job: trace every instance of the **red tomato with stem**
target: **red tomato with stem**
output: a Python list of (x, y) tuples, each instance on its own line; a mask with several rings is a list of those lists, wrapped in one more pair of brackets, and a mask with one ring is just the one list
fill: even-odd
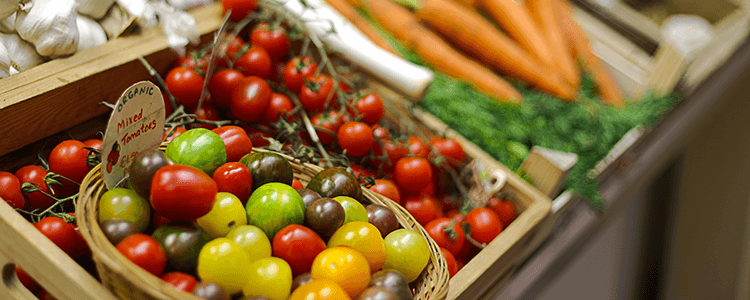
[(154, 228), (157, 228), (163, 225), (174, 221), (161, 215), (155, 212), (153, 212), (152, 215), (153, 215), (152, 222)]
[(213, 129), (212, 131), (220, 136), (224, 142), (227, 153), (227, 162), (237, 162), (244, 156), (252, 151), (253, 143), (245, 130), (241, 127), (232, 125), (224, 126)]
[(378, 138), (382, 140), (390, 140), (390, 131), (386, 128), (377, 124), (372, 126), (373, 130), (373, 135)]
[(231, 9), (230, 20), (234, 22), (238, 22), (245, 18), (248, 14), (254, 12), (257, 8), (257, 0), (221, 0), (222, 8), (224, 14)]
[[(218, 109), (213, 105), (209, 103), (203, 103), (199, 109), (196, 113), (196, 117), (198, 120), (209, 121), (220, 121), (221, 117)], [(218, 127), (214, 125), (196, 123), (192, 128), (205, 128), (210, 130)]]
[(58, 144), (51, 152), (48, 160), (49, 166), (49, 171), (65, 177), (73, 181), (72, 183), (64, 179), (58, 179), (64, 186), (57, 187), (56, 196), (61, 197), (66, 197), (77, 193), (78, 187), (76, 183), (80, 184), (91, 169), (87, 164), (88, 150), (82, 148), (86, 147), (83, 142), (76, 140), (67, 140)]
[(208, 88), (211, 95), (214, 100), (217, 107), (222, 109), (230, 107), (232, 93), (236, 86), (246, 77), (240, 72), (233, 69), (224, 69), (215, 73), (211, 79)]
[(281, 25), (272, 25), (267, 22), (264, 22), (257, 25), (251, 32), (250, 37), (251, 44), (260, 46), (266, 50), (270, 56), (272, 60), (278, 61), (284, 58), (288, 53), (290, 45), (290, 41), (285, 28)]
[(429, 157), (430, 149), (426, 143), (416, 136), (413, 135), (408, 138), (407, 142), (409, 150), (414, 156), (417, 156), (427, 158)]
[(178, 272), (174, 272), (164, 273), (160, 278), (165, 282), (171, 285), (177, 289), (191, 294), (193, 290), (198, 283), (198, 280), (194, 277), (188, 274), (182, 272)]
[(433, 239), (439, 246), (448, 250), (455, 255), (458, 255), (463, 247), (465, 242), (465, 233), (458, 222), (450, 218), (442, 217), (433, 220), (427, 223), (424, 228)]
[[(270, 101), (269, 106), (266, 111), (264, 119), (265, 123), (274, 123), (278, 121), (279, 117), (288, 113), (294, 109), (294, 105), (290, 99), (286, 96), (282, 94), (276, 93), (272, 93)], [(288, 121), (292, 119), (290, 115), (286, 120)]]
[(244, 122), (254, 123), (262, 120), (270, 103), (272, 91), (267, 82), (262, 78), (255, 76), (249, 76), (239, 83), (233, 92), (230, 105), (230, 109), (234, 117)]
[(401, 196), (399, 191), (396, 185), (393, 181), (386, 179), (375, 179), (376, 184), (369, 188), (371, 190), (386, 197), (399, 204), (401, 204)]
[(394, 170), (394, 181), (402, 190), (409, 192), (419, 192), (429, 185), (433, 177), (433, 172), (429, 160), (421, 157), (403, 157), (397, 161)]
[(500, 219), (502, 223), (505, 229), (516, 217), (516, 213), (515, 208), (512, 202), (507, 200), (498, 198), (493, 196), (488, 203), (487, 206), (495, 211)]
[(263, 129), (261, 129), (249, 125), (241, 126), (246, 131), (248, 136), (251, 140), (253, 147), (265, 147), (271, 144), (266, 138), (274, 138), (274, 134), (270, 133), (271, 130), (267, 127), (262, 125), (255, 125)]
[(441, 247), (440, 249), (446, 261), (447, 268), (449, 273), (449, 278), (452, 278), (458, 271), (458, 264), (453, 254), (445, 248)]
[(252, 45), (249, 49), (236, 60), (233, 68), (240, 71), (246, 76), (256, 76), (265, 79), (271, 79), (272, 70), (273, 66), (271, 58), (265, 49), (256, 45)]
[(202, 76), (192, 69), (181, 67), (177, 67), (170, 70), (165, 79), (166, 85), (169, 91), (180, 103), (189, 108), (197, 106), (199, 101), (203, 85), (204, 78)]
[(463, 222), (464, 218), (463, 214), (458, 209), (454, 209), (445, 213), (445, 217), (447, 217), (453, 219), (456, 223), (460, 224)]
[(315, 130), (321, 144), (327, 146), (333, 143), (336, 139), (335, 135), (338, 131), (341, 125), (339, 120), (338, 113), (334, 111), (328, 111), (330, 112), (319, 113), (312, 116), (310, 120), (313, 126), (317, 127)]
[(356, 113), (353, 111), (349, 112), (353, 115), (357, 116), (357, 115), (361, 116), (361, 121), (371, 125), (377, 124), (382, 118), (384, 114), (385, 109), (384, 104), (382, 100), (379, 95), (373, 92), (360, 91), (361, 96), (353, 103), (356, 109)]
[(243, 206), (247, 203), (253, 190), (252, 187), (252, 176), (249, 169), (245, 164), (238, 162), (229, 162), (216, 169), (213, 175), (213, 178), (216, 183), (218, 188), (218, 192), (227, 192), (233, 194), (242, 202)]
[(23, 285), (25, 287), (31, 292), (34, 293), (38, 290), (40, 289), (40, 285), (30, 276), (23, 270), (18, 266), (15, 266), (15, 271), (17, 276), (19, 280)]
[[(32, 209), (46, 209), (56, 203), (55, 199), (49, 197), (52, 193), (48, 186), (44, 180), (48, 172), (39, 166), (33, 165), (29, 165), (21, 168), (15, 174), (22, 186), (25, 183), (32, 183), (40, 190), (30, 193), (24, 195), (29, 201), (29, 207)], [(47, 195), (40, 193), (42, 192), (46, 193)]]
[(77, 248), (77, 233), (73, 227), (60, 217), (50, 216), (42, 219), (34, 226), (44, 235), (67, 254), (72, 256)]
[(129, 236), (122, 240), (116, 247), (118, 251), (131, 261), (148, 272), (156, 276), (160, 276), (166, 267), (167, 259), (164, 249), (155, 239), (148, 235), (140, 233), (137, 233)]
[(90, 139), (83, 142), (84, 146), (87, 147), (96, 149), (101, 150), (103, 143), (104, 142), (100, 139)]
[(293, 180), (292, 185), (291, 185), (293, 189), (297, 190), (303, 188), (304, 188), (304, 186), (297, 178), (293, 178)]
[(323, 74), (319, 74), (316, 78), (312, 79), (312, 77), (306, 78), (300, 92), (300, 101), (305, 111), (310, 112), (319, 112), (323, 111), (328, 107), (336, 107), (337, 98), (336, 97), (336, 92), (333, 86), (333, 81), (330, 76)]
[(426, 195), (408, 195), (406, 196), (402, 195), (404, 208), (423, 226), (435, 219), (440, 218), (443, 216), (438, 204), (434, 198)]
[(284, 259), (290, 266), (294, 276), (310, 271), (314, 260), (318, 254), (327, 248), (326, 244), (318, 234), (311, 229), (301, 225), (293, 224), (283, 228), (274, 236), (272, 244), (272, 256)]
[(8, 203), (11, 207), (21, 209), (25, 208), (25, 200), (21, 191), (21, 184), (18, 178), (13, 174), (8, 172), (2, 171), (0, 174), (0, 197)]
[(492, 209), (484, 207), (480, 207), (469, 211), (465, 217), (464, 223), (468, 223), (471, 229), (470, 236), (476, 241), (480, 243), (489, 244), (496, 236), (500, 234), (503, 229), (503, 225), (500, 219)]
[[(360, 176), (365, 177), (374, 177), (376, 176), (375, 172), (362, 166), (354, 164), (352, 164), (348, 167), (352, 170), (350, 172), (355, 178), (359, 178)], [(365, 180), (361, 178), (360, 183), (361, 184), (365, 184)]]
[(355, 157), (362, 157), (369, 153), (375, 141), (374, 138), (371, 127), (365, 123), (359, 122), (348, 122), (341, 125), (338, 130), (337, 135), (339, 147), (346, 151), (346, 154)]
[(461, 145), (454, 139), (450, 139), (446, 138), (436, 137), (430, 141), (431, 145), (447, 160), (448, 165), (455, 169), (464, 161), (465, 157), (465, 153)]
[[(379, 142), (374, 143), (373, 150), (373, 154), (375, 158), (372, 163), (377, 167), (381, 166), (385, 169), (393, 169), (398, 161), (409, 154), (409, 151), (404, 143), (395, 141), (386, 140), (382, 146)], [(384, 158), (383, 157), (385, 153), (385, 160), (380, 160)]]
[(153, 176), (150, 197), (150, 202), (155, 211), (167, 218), (178, 221), (190, 221), (201, 217), (209, 213), (213, 207), (218, 189), (216, 182), (203, 171), (195, 167), (184, 165), (169, 165), (160, 168)]
[(233, 37), (229, 36), (227, 37), (230, 42), (226, 45), (224, 49), (220, 49), (220, 53), (224, 53), (218, 59), (218, 66), (224, 68), (229, 67), (229, 62), (234, 62), (239, 56), (240, 51), (245, 47), (245, 42), (239, 37), (235, 36)]
[(312, 77), (317, 71), (317, 64), (309, 57), (302, 58), (298, 56), (288, 61), (285, 66), (282, 76), (284, 82), (288, 89), (297, 94), (299, 94), (306, 78)]
[(165, 130), (163, 135), (163, 139), (168, 143), (181, 134), (187, 131), (184, 127), (180, 126), (177, 127), (173, 133), (169, 136), (167, 136), (168, 133), (171, 129), (171, 127), (167, 126), (166, 125)]

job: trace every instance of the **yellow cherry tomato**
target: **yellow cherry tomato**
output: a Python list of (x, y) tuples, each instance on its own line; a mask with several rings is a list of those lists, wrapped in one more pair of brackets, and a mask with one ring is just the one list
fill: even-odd
[(404, 229), (397, 229), (386, 236), (384, 240), (386, 252), (386, 261), (382, 269), (394, 269), (402, 273), (406, 280), (409, 282), (416, 280), (428, 263), (430, 259), (430, 251), (429, 246), (424, 237), (412, 230)]
[(372, 272), (379, 270), (384, 264), (386, 260), (386, 255), (384, 241), (378, 229), (371, 223), (359, 221), (355, 221), (342, 225), (331, 237), (328, 242), (328, 247), (330, 248), (343, 245), (348, 246), (360, 252), (367, 260)]
[(289, 299), (290, 300), (351, 300), (348, 294), (334, 281), (327, 279), (316, 279), (301, 286), (294, 290)]
[(370, 268), (367, 259), (358, 251), (352, 248), (345, 246), (339, 246), (324, 250), (316, 256), (311, 269), (311, 277), (314, 279), (329, 279), (337, 283), (350, 297), (355, 298), (366, 289), (371, 278)]
[(273, 300), (285, 300), (290, 295), (293, 277), (291, 268), (287, 262), (282, 259), (274, 257), (268, 257), (254, 261), (249, 267), (247, 271), (247, 280), (243, 288), (243, 293), (246, 297), (253, 296), (261, 296)]
[(251, 262), (246, 252), (230, 239), (226, 238), (217, 238), (207, 243), (201, 250), (198, 258), (197, 273), (201, 280), (215, 283), (220, 286), (229, 294), (240, 292), (247, 281), (247, 271), (250, 266)]
[(249, 254), (251, 261), (254, 261), (263, 258), (271, 257), (272, 253), (272, 247), (270, 242), (263, 230), (258, 227), (251, 225), (244, 225), (235, 228), (227, 234), (227, 238), (232, 240)]
[(241, 226), (247, 224), (247, 213), (239, 198), (230, 193), (224, 192), (218, 192), (212, 210), (207, 214), (197, 219), (196, 224), (212, 238), (224, 237), (230, 232), (233, 227)]

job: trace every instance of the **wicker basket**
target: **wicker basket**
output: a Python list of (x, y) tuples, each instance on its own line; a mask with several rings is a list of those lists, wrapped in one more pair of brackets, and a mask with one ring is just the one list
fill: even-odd
[[(81, 233), (91, 249), (93, 259), (96, 265), (101, 281), (120, 298), (136, 300), (159, 299), (192, 299), (199, 300), (199, 298), (175, 289), (170, 285), (131, 262), (116, 249), (105, 236), (98, 222), (98, 207), (99, 199), (106, 189), (101, 177), (100, 164), (86, 176), (81, 186), (81, 191), (76, 210), (76, 214), (79, 218), (78, 224)], [(393, 211), (402, 227), (416, 231), (426, 239), (430, 248), (431, 258), (420, 277), (413, 284), (412, 288), (416, 291), (414, 299), (444, 300), (447, 295), (449, 278), (445, 259), (436, 243), (410, 214), (396, 203), (367, 189), (362, 188), (365, 204), (378, 204), (386, 206)], [(290, 162), (293, 168), (295, 177), (305, 184), (323, 168), (308, 163), (301, 164), (294, 161), (291, 157), (284, 155)], [(262, 149), (254, 149), (253, 152), (268, 152)]]

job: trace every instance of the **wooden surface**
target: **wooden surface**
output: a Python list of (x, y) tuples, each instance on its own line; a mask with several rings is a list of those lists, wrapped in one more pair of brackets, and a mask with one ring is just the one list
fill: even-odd
[[(0, 156), (83, 122), (111, 111), (106, 107), (98, 104), (102, 101), (113, 103), (127, 87), (138, 81), (152, 78), (137, 60), (137, 56), (144, 56), (158, 71), (164, 71), (177, 56), (168, 46), (160, 25), (136, 34), (112, 40), (100, 46), (84, 50), (70, 57), (51, 61), (15, 75), (0, 80), (0, 117), (6, 125), (0, 128)], [(191, 12), (197, 20), (198, 31), (202, 36), (213, 32), (220, 26), (221, 4), (214, 4)]]

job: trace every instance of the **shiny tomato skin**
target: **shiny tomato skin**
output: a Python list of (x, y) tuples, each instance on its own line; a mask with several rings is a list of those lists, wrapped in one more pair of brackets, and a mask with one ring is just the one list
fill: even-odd
[(230, 41), (223, 50), (220, 49), (219, 53), (224, 53), (218, 59), (218, 66), (226, 69), (229, 65), (229, 61), (233, 62), (240, 56), (239, 52), (245, 47), (245, 43), (240, 37), (236, 36), (232, 37), (231, 35), (226, 38)]
[(267, 51), (272, 60), (278, 61), (284, 58), (288, 53), (290, 45), (290, 41), (285, 28), (280, 25), (272, 25), (267, 22), (264, 22), (257, 25), (251, 32), (250, 37), (251, 44), (260, 46)]
[(228, 162), (217, 169), (213, 174), (213, 178), (217, 185), (219, 192), (227, 192), (233, 194), (242, 202), (243, 206), (246, 204), (252, 193), (252, 176), (249, 169), (245, 164), (238, 162)]
[(435, 219), (442, 217), (443, 215), (441, 210), (435, 199), (427, 195), (421, 194), (409, 195), (403, 198), (403, 207), (423, 226)]
[(371, 190), (388, 198), (401, 205), (401, 196), (397, 186), (392, 180), (384, 179), (375, 179), (376, 184), (370, 187), (370, 191)]
[(198, 283), (198, 280), (194, 277), (188, 274), (182, 272), (178, 272), (174, 272), (164, 273), (160, 278), (167, 283), (171, 285), (177, 289), (191, 294), (193, 290)]
[(324, 279), (328, 279), (335, 282), (350, 296), (356, 299), (359, 294), (367, 288), (371, 278), (371, 274), (369, 264), (366, 258), (358, 251), (350, 247), (344, 246), (338, 246), (323, 250), (315, 259), (311, 271), (312, 280)]
[(167, 133), (171, 130), (171, 127), (165, 127), (165, 130), (163, 136), (164, 141), (168, 142), (167, 143), (171, 142), (175, 138), (181, 134), (187, 131), (184, 127), (180, 126), (178, 126), (172, 134), (171, 136), (167, 137)]
[[(426, 224), (424, 228), (433, 239), (439, 246), (448, 250), (455, 255), (458, 255), (463, 247), (465, 242), (465, 233), (458, 222), (453, 221), (453, 226), (451, 226), (452, 219), (444, 217), (441, 217), (433, 220)], [(446, 230), (452, 233), (446, 232)]]
[[(48, 159), (49, 167), (49, 171), (63, 176), (77, 183), (81, 183), (91, 169), (87, 163), (87, 159), (89, 151), (82, 148), (85, 147), (83, 142), (76, 140), (67, 140), (60, 143), (53, 148)], [(63, 179), (59, 179), (63, 186), (55, 186), (56, 190), (56, 196), (61, 197), (66, 197), (74, 194), (78, 192), (78, 185)]]
[(469, 224), (471, 229), (470, 236), (479, 243), (488, 244), (498, 235), (502, 232), (503, 228), (502, 222), (495, 212), (491, 208), (481, 207), (480, 208), (476, 208), (468, 212), (465, 218), (464, 222)]
[(222, 109), (230, 107), (232, 93), (235, 88), (245, 77), (241, 72), (233, 69), (223, 69), (214, 74), (209, 83), (208, 89), (217, 107)]
[(335, 136), (327, 131), (333, 132), (335, 134), (338, 130), (341, 124), (338, 118), (338, 113), (332, 112), (314, 114), (310, 120), (313, 126), (319, 127), (325, 130), (316, 129), (316, 133), (318, 136), (320, 143), (325, 146), (332, 144), (336, 140)]
[(373, 144), (373, 154), (377, 159), (372, 161), (374, 165), (379, 168), (381, 167), (385, 170), (392, 170), (395, 166), (398, 161), (409, 154), (409, 150), (404, 143), (395, 141), (385, 140), (382, 146), (377, 142)]
[(189, 108), (196, 107), (198, 104), (202, 89), (204, 78), (194, 70), (183, 67), (177, 67), (170, 70), (165, 79), (165, 82), (169, 91), (180, 103)]
[(272, 244), (272, 256), (281, 258), (288, 262), (292, 270), (294, 276), (310, 271), (313, 261), (319, 253), (326, 249), (326, 245), (322, 238), (315, 232), (307, 227), (296, 224), (291, 224), (283, 228), (274, 236)]
[(195, 167), (184, 165), (169, 165), (161, 168), (155, 173), (152, 182), (150, 197), (150, 201), (154, 211), (167, 218), (178, 221), (189, 221), (194, 220), (209, 213), (213, 206), (218, 189), (216, 182), (203, 171)]
[(328, 107), (334, 107), (337, 100), (332, 78), (329, 76), (324, 74), (320, 74), (314, 78), (306, 78), (301, 88), (299, 97), (303, 107), (306, 112), (322, 112)]
[(148, 272), (156, 276), (160, 276), (163, 272), (167, 263), (167, 258), (163, 248), (161, 246), (155, 239), (148, 235), (139, 233), (126, 237), (116, 247), (118, 251), (131, 261)]
[(516, 217), (516, 212), (513, 203), (504, 199), (501, 199), (496, 197), (492, 197), (488, 203), (487, 206), (495, 211), (500, 219), (502, 223), (505, 229)]
[(55, 200), (46, 195), (42, 194), (41, 192), (51, 195), (52, 193), (44, 179), (48, 172), (39, 166), (33, 165), (27, 165), (18, 170), (15, 174), (22, 186), (25, 183), (33, 183), (40, 191), (32, 192), (34, 193), (24, 194), (29, 201), (29, 207), (32, 209), (44, 209), (48, 208), (55, 203)]
[(282, 77), (287, 88), (296, 94), (299, 94), (304, 84), (305, 78), (312, 77), (317, 70), (317, 64), (309, 57), (302, 58), (298, 56), (291, 59), (286, 63)]
[(364, 91), (360, 91), (364, 96), (358, 98), (354, 104), (357, 111), (356, 114), (352, 112), (353, 115), (361, 115), (361, 121), (371, 125), (377, 124), (382, 118), (384, 114), (385, 109), (384, 104), (381, 98), (376, 93), (372, 92), (368, 93)]
[(224, 126), (213, 129), (212, 131), (220, 136), (225, 145), (227, 154), (227, 162), (237, 162), (245, 155), (251, 152), (253, 147), (253, 143), (245, 130), (241, 127), (232, 125)]
[(271, 79), (273, 64), (268, 52), (260, 46), (252, 45), (248, 50), (237, 59), (234, 65), (234, 69), (238, 70), (246, 76), (256, 76), (265, 79)]
[(101, 150), (103, 143), (104, 142), (100, 139), (90, 139), (83, 142), (84, 146), (87, 147), (96, 149)]
[[(217, 121), (221, 120), (220, 112), (217, 107), (212, 104), (204, 102), (196, 113), (196, 117), (198, 120), (211, 121)], [(210, 130), (218, 127), (217, 126), (208, 124), (203, 124), (197, 123), (193, 125), (193, 128), (205, 128)]]
[(298, 179), (294, 178), (293, 179), (292, 185), (291, 185), (293, 189), (298, 190), (304, 188), (304, 187), (300, 181)]
[(460, 224), (463, 222), (464, 218), (463, 214), (458, 210), (456, 208), (445, 213), (445, 217), (453, 219), (455, 222)]
[(267, 126), (261, 125), (259, 127), (264, 129), (261, 129), (247, 125), (241, 126), (247, 133), (250, 138), (252, 143), (254, 147), (265, 147), (271, 144), (266, 138), (274, 138), (274, 134), (267, 132), (271, 130)]
[(440, 137), (436, 137), (430, 141), (431, 145), (447, 160), (448, 165), (455, 169), (464, 161), (465, 157), (465, 153), (460, 143), (454, 139), (444, 138)]
[(302, 285), (295, 289), (293, 291), (288, 300), (351, 300), (348, 294), (335, 282), (329, 279), (314, 279), (307, 283)]
[[(266, 111), (264, 119), (265, 123), (273, 123), (277, 122), (280, 116), (286, 114), (291, 111), (294, 107), (294, 105), (290, 99), (286, 96), (282, 94), (276, 93), (272, 93), (270, 101), (269, 106)], [(287, 119), (288, 122), (291, 118), (290, 116)]]
[(25, 200), (21, 191), (21, 184), (18, 178), (13, 174), (8, 172), (2, 171), (0, 174), (0, 197), (8, 203), (11, 207), (21, 209), (25, 208)]
[(348, 122), (341, 125), (338, 130), (338, 137), (337, 137), (339, 146), (344, 150), (346, 150), (346, 154), (355, 157), (361, 157), (369, 153), (375, 141), (373, 136), (371, 127), (365, 123), (359, 122)]
[(250, 123), (254, 123), (262, 120), (270, 103), (272, 92), (270, 87), (264, 79), (256, 76), (248, 76), (236, 86), (231, 98), (230, 109), (234, 117), (242, 121)]
[(458, 265), (456, 259), (452, 253), (446, 249), (442, 247), (440, 249), (446, 261), (447, 268), (449, 273), (449, 278), (451, 278), (457, 273), (458, 269)]
[(34, 225), (40, 232), (48, 238), (68, 255), (72, 255), (76, 251), (77, 245), (76, 243), (77, 239), (77, 234), (74, 228), (63, 220), (62, 218), (51, 216), (43, 219)]
[(428, 158), (430, 153), (430, 148), (426, 143), (416, 136), (412, 135), (407, 140), (408, 147), (410, 151), (413, 155), (421, 157)]
[(374, 136), (382, 140), (391, 140), (390, 134), (391, 136), (391, 134), (389, 129), (388, 129), (377, 124), (372, 126)]
[(257, 0), (221, 0), (222, 8), (224, 14), (231, 9), (230, 20), (234, 22), (238, 22), (245, 18), (248, 14), (254, 12), (257, 8)]
[(433, 178), (433, 174), (430, 162), (426, 159), (421, 157), (405, 157), (398, 160), (394, 168), (394, 180), (398, 187), (408, 192), (419, 192), (429, 185)]

